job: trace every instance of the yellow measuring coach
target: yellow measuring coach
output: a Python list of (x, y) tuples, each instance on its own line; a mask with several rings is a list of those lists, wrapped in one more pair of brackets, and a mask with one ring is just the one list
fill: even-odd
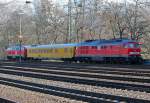
[(53, 45), (41, 45), (37, 46), (39, 45), (32, 46), (27, 49), (27, 56), (28, 58), (39, 59), (45, 59), (43, 58), (49, 59), (53, 58), (56, 59), (60, 59), (73, 58), (75, 54), (75, 44), (57, 44)]

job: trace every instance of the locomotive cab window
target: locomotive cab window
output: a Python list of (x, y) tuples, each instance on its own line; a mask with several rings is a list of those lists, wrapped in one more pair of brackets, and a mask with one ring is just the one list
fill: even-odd
[(126, 44), (125, 43), (124, 48), (139, 48), (140, 47), (139, 44), (133, 43), (128, 43), (130, 44)]
[(128, 44), (129, 49), (130, 48), (134, 48), (134, 44)]

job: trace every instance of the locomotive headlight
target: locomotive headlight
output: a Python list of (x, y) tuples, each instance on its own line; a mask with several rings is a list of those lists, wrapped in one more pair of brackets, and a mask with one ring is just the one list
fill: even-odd
[(129, 54), (140, 54), (140, 52), (129, 52)]

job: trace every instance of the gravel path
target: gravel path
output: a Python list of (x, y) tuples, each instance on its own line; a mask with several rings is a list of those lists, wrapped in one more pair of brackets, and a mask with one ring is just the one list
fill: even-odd
[(12, 100), (18, 103), (85, 103), (87, 102), (83, 102), (74, 100), (69, 100), (71, 99), (56, 96), (45, 94), (35, 92), (21, 89), (13, 87), (2, 85), (0, 83), (0, 97), (6, 99)]
[[(129, 97), (132, 98), (141, 99), (150, 100), (150, 93), (141, 92), (137, 91), (131, 91), (130, 89), (130, 91), (118, 89), (107, 88), (103, 87), (99, 87), (86, 85), (82, 85), (71, 83), (62, 82), (49, 80), (39, 79), (26, 77), (20, 76), (16, 76), (12, 75), (2, 74), (0, 72), (0, 77), (8, 78), (13, 79), (26, 81), (35, 83), (46, 84), (48, 85), (60, 87), (74, 89), (88, 91), (99, 93), (106, 94), (114, 95), (119, 96)], [(77, 103), (76, 101), (75, 103)]]

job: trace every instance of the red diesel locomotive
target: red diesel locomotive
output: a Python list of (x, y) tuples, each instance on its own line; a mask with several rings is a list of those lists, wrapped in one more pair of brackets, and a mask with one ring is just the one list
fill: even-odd
[(6, 51), (7, 59), (12, 60), (19, 60), (20, 56), (22, 58), (20, 59), (25, 59), (27, 54), (26, 48), (28, 47), (24, 46), (21, 46), (21, 49), (19, 45), (15, 45), (17, 46), (12, 46), (6, 49)]
[(77, 60), (84, 61), (89, 61), (87, 62), (93, 61), (97, 61), (114, 62), (125, 62), (134, 63), (132, 62), (138, 63), (142, 62), (141, 53), (140, 55), (141, 49), (138, 42), (132, 40), (126, 39), (115, 39), (113, 40), (97, 40), (89, 41), (79, 44), (79, 46), (77, 46), (75, 53), (76, 53), (75, 56), (77, 59)]

